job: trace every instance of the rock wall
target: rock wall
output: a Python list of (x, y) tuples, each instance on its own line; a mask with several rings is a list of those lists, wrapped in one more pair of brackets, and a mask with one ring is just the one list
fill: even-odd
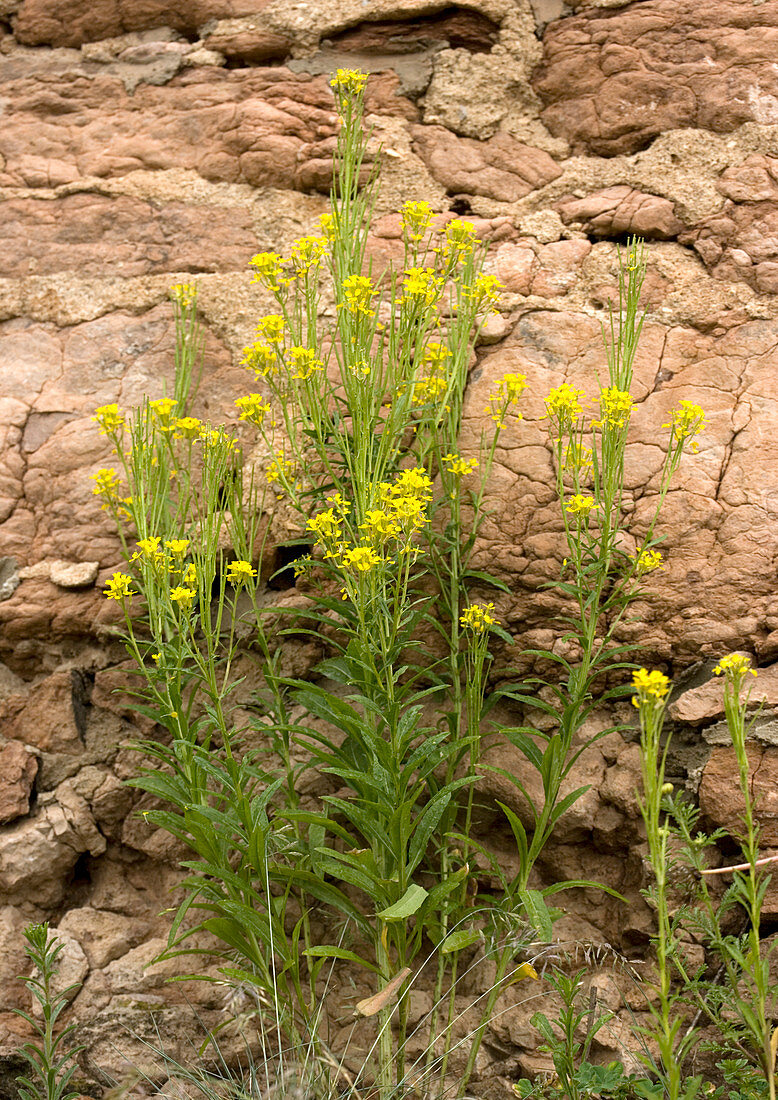
[[(662, 457), (656, 429), (679, 398), (702, 403), (710, 420), (697, 457), (687, 457), (665, 507), (667, 566), (652, 581), (625, 638), (647, 644), (646, 657), (677, 678), (675, 773), (698, 793), (709, 821), (731, 823), (738, 817), (717, 691), (707, 684), (716, 657), (737, 647), (755, 655), (768, 701), (754, 742), (766, 845), (777, 845), (778, 598), (775, 584), (778, 507), (778, 116), (778, 0), (639, 0), (472, 0), (459, 6), (425, 0), (0, 0), (2, 248), (0, 252), (0, 929), (0, 1097), (10, 1097), (21, 1024), (8, 1010), (23, 1003), (21, 928), (30, 919), (50, 919), (65, 941), (68, 980), (84, 980), (71, 1012), (84, 1025), (83, 1087), (94, 1094), (121, 1074), (125, 1056), (153, 1062), (140, 1040), (153, 1038), (152, 1008), (164, 1043), (181, 1053), (192, 1030), (190, 999), (211, 1023), (225, 1012), (219, 987), (165, 985), (171, 965), (145, 969), (164, 941), (180, 851), (137, 817), (138, 797), (122, 785), (138, 766), (126, 743), (138, 732), (111, 623), (100, 587), (120, 561), (118, 544), (88, 480), (108, 454), (90, 414), (101, 403), (131, 405), (172, 377), (174, 329), (168, 287), (196, 277), (206, 329), (205, 376), (198, 415), (225, 420), (246, 384), (238, 354), (268, 302), (250, 281), (246, 261), (258, 250), (284, 251), (325, 209), (336, 120), (327, 74), (340, 65), (372, 71), (367, 107), (383, 150), (384, 184), (371, 248), (379, 261), (396, 253), (398, 204), (412, 198), (471, 217), (490, 244), (489, 266), (507, 286), (502, 313), (485, 332), (469, 387), (466, 433), (476, 438), (490, 381), (510, 369), (529, 376), (525, 420), (504, 432), (490, 490), (492, 512), (479, 553), (512, 587), (499, 612), (520, 643), (549, 644), (548, 604), (537, 588), (554, 570), (556, 516), (541, 397), (564, 380), (590, 391), (603, 364), (600, 329), (619, 269), (615, 245), (634, 231), (648, 238), (647, 322), (636, 368), (637, 409), (629, 452), (631, 505), (637, 521), (652, 509)], [(540, 870), (549, 882), (558, 876), (600, 878), (629, 896), (629, 907), (589, 892), (570, 897), (560, 934), (640, 953), (650, 929), (636, 800), (638, 760), (635, 743), (614, 733), (583, 755), (577, 779), (592, 788), (565, 821)], [(535, 1065), (528, 1012), (518, 1006), (500, 1015), (479, 1069), (482, 1093)], [(483, 783), (482, 829), (510, 862), (514, 854), (488, 799), (511, 796), (492, 779)], [(316, 655), (302, 649), (291, 657), (302, 674)], [(778, 918), (778, 889), (767, 907)]]

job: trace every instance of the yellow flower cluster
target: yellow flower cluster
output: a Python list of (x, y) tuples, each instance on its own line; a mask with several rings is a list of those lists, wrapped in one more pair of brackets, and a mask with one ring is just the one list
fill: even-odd
[(500, 299), (504, 286), (496, 276), (482, 273), (477, 276), (472, 287), (467, 294), (475, 304), (474, 308), (477, 313), (484, 311), (497, 312), (496, 307)]
[(213, 448), (211, 449), (223, 448), (227, 451), (235, 451), (238, 447), (238, 440), (232, 437), (223, 429), (211, 429), (203, 428), (199, 437), (204, 449)]
[[(294, 466), (292, 462), (286, 459), (282, 450), (275, 451), (275, 456), (266, 472), (266, 479), (269, 484), (278, 483), (283, 489), (290, 481), (294, 472)], [(277, 494), (280, 498), (281, 494)]]
[(273, 292), (280, 290), (281, 282), (283, 258), (280, 254), (273, 252), (263, 252), (253, 256), (248, 263), (255, 271), (251, 282), (258, 282)]
[(240, 587), (244, 584), (248, 584), (250, 580), (257, 576), (257, 571), (253, 569), (250, 562), (243, 560), (234, 560), (229, 564), (226, 578), (229, 583), (236, 587)]
[(101, 506), (103, 510), (107, 510), (121, 501), (119, 493), (120, 478), (115, 468), (99, 469), (96, 474), (91, 475), (91, 479), (95, 482), (93, 494), (104, 498), (104, 502)]
[(442, 462), (445, 464), (446, 468), (454, 477), (459, 478), (469, 475), (478, 465), (478, 459), (464, 460), (459, 455), (452, 453), (442, 456)]
[(544, 417), (556, 421), (560, 434), (576, 424), (583, 414), (581, 399), (585, 397), (583, 391), (572, 388), (568, 383), (564, 383), (558, 387), (551, 390), (545, 400), (546, 412)]
[(698, 405), (688, 400), (681, 400), (679, 406), (670, 413), (671, 420), (662, 427), (671, 427), (671, 447), (681, 444), (686, 440), (693, 440), (690, 449), (695, 453), (698, 449), (698, 444), (694, 438), (707, 426), (703, 409)]
[(187, 310), (191, 308), (195, 305), (197, 296), (197, 286), (194, 284), (186, 284), (182, 283), (173, 285), (170, 290), (170, 298), (183, 310)]
[(127, 574), (120, 572), (115, 572), (111, 578), (107, 581), (107, 587), (103, 590), (105, 596), (109, 599), (114, 599), (118, 601), (122, 601), (137, 594), (132, 588), (132, 578)]
[(173, 410), (179, 402), (175, 398), (163, 398), (149, 401), (149, 405), (157, 425), (162, 432), (169, 432), (174, 430), (175, 426), (171, 419)]
[(637, 555), (636, 564), (636, 571), (638, 576), (644, 575), (661, 567), (663, 563), (663, 556), (660, 551), (652, 550), (643, 550)]
[(345, 307), (354, 315), (362, 315), (368, 317), (374, 316), (374, 311), (369, 307), (375, 292), (373, 284), (369, 277), (353, 274), (345, 279), (342, 285)]
[(572, 496), (566, 507), (566, 511), (571, 514), (583, 518), (587, 517), (592, 509), (596, 507), (596, 502), (593, 497), (580, 494)]
[(629, 392), (620, 390), (615, 387), (603, 388), (600, 394), (600, 420), (593, 422), (592, 426), (612, 430), (619, 431), (627, 426), (634, 406), (634, 400)]
[(323, 362), (317, 358), (314, 349), (301, 346), (294, 346), (289, 349), (289, 356), (294, 373), (291, 377), (298, 380), (308, 380), (314, 372), (322, 371), (324, 367)]
[(184, 585), (174, 587), (170, 590), (169, 595), (171, 602), (177, 605), (180, 611), (185, 613), (191, 610), (192, 605), (196, 595), (195, 590), (185, 586)]
[(566, 472), (583, 474), (592, 467), (593, 457), (592, 449), (581, 444), (571, 442), (566, 449), (563, 462), (563, 466)]
[(179, 440), (179, 439), (194, 440), (200, 438), (202, 434), (204, 426), (200, 420), (194, 417), (176, 418), (174, 425), (175, 431), (173, 438)]
[(443, 279), (436, 274), (433, 268), (428, 267), (422, 268), (417, 266), (409, 268), (405, 272), (406, 277), (403, 284), (403, 293), (399, 303), (412, 307), (421, 307), (428, 308), (435, 304), (443, 290)]
[(295, 277), (303, 278), (311, 268), (319, 266), (327, 248), (327, 239), (323, 236), (310, 236), (301, 237), (292, 244), (291, 264)]
[(272, 410), (270, 404), (266, 402), (260, 394), (252, 393), (235, 399), (235, 405), (240, 411), (239, 420), (246, 420), (260, 428), (263, 426), (265, 416)]
[(341, 557), (341, 563), (344, 568), (359, 573), (367, 573), (382, 563), (382, 559), (373, 548), (365, 546), (357, 546), (350, 549), (345, 550)]
[(320, 229), (322, 234), (326, 239), (330, 243), (334, 242), (336, 235), (336, 220), (333, 213), (327, 213), (320, 215), (319, 220)]
[(434, 216), (434, 212), (430, 204), (425, 201), (408, 201), (403, 204), (401, 211), (401, 222), (403, 235), (409, 241), (418, 242), (422, 240), (428, 231)]
[(650, 671), (644, 668), (633, 673), (633, 684), (636, 694), (631, 702), (637, 707), (646, 702), (661, 703), (670, 690), (670, 681), (664, 674), (657, 670)]
[(444, 258), (448, 261), (453, 262), (466, 258), (473, 250), (478, 241), (475, 235), (475, 227), (472, 221), (455, 219), (447, 223), (444, 233), (444, 241), (442, 250)]
[(283, 340), (285, 331), (285, 322), (283, 317), (278, 314), (270, 314), (260, 319), (257, 324), (255, 331), (260, 340), (265, 340), (275, 344), (279, 343)]
[(241, 365), (254, 372), (255, 378), (266, 377), (273, 377), (278, 371), (278, 357), (274, 349), (268, 344), (259, 340), (243, 348), (243, 356), (241, 360)]
[(126, 422), (124, 417), (116, 403), (100, 406), (95, 411), (95, 415), (92, 419), (98, 423), (101, 435), (112, 435), (121, 429)]
[(719, 663), (714, 670), (714, 674), (719, 675), (728, 675), (733, 678), (741, 678), (749, 673), (754, 676), (757, 676), (757, 672), (751, 666), (751, 659), (744, 655), (736, 652), (728, 655), (720, 659)]
[(393, 482), (382, 482), (378, 487), (378, 507), (368, 509), (362, 522), (358, 525), (364, 544), (351, 547), (344, 537), (343, 524), (350, 512), (350, 504), (337, 493), (327, 499), (331, 507), (320, 512), (307, 521), (307, 529), (314, 535), (326, 558), (335, 560), (344, 570), (366, 574), (386, 560), (377, 552), (394, 539), (399, 553), (413, 552), (413, 535), (427, 523), (426, 506), (432, 495), (432, 482), (422, 466), (401, 471)]
[[(412, 398), (414, 406), (420, 406), (439, 403), (446, 393), (449, 384), (446, 375), (446, 367), (452, 355), (447, 345), (433, 340), (425, 348), (422, 359), (424, 372), (413, 384), (413, 391)], [(406, 391), (406, 387), (402, 387), (399, 391), (400, 395)]]
[[(501, 431), (506, 427), (505, 418), (511, 406), (517, 404), (526, 387), (526, 376), (516, 373), (507, 373), (497, 383), (496, 389), (488, 397), (488, 402), (485, 411)], [(516, 412), (517, 419), (522, 419), (522, 412)]]
[(340, 96), (358, 96), (364, 89), (367, 79), (367, 75), (358, 70), (338, 68), (335, 75), (330, 81), (330, 85)]
[(498, 625), (498, 621), (492, 614), (495, 606), (492, 602), (485, 605), (472, 604), (468, 606), (460, 617), (460, 623), (463, 628), (472, 631), (475, 635), (480, 635), (493, 626)]

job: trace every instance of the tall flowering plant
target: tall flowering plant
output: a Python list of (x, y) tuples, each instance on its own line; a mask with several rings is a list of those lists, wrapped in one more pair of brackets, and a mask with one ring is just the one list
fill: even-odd
[[(169, 951), (180, 952), (198, 929), (213, 933), (222, 946), (224, 978), (249, 985), (272, 1011), (276, 1057), (309, 1041), (322, 1056), (321, 967), (346, 962), (372, 975), (376, 993), (357, 1007), (362, 1016), (379, 1019), (371, 1073), (382, 1097), (447, 1070), (456, 1020), (457, 961), (460, 951), (486, 938), (497, 957), (496, 977), (459, 1078), (464, 1090), (498, 994), (514, 979), (538, 976), (523, 954), (524, 944), (550, 936), (554, 913), (530, 882), (533, 869), (557, 822), (583, 791), (560, 792), (580, 752), (573, 739), (592, 708), (594, 680), (617, 666), (613, 633), (643, 574), (660, 564), (650, 528), (633, 560), (621, 554), (623, 458), (633, 401), (629, 393), (642, 269), (637, 245), (630, 252), (618, 340), (609, 346), (610, 384), (600, 392), (598, 417), (585, 429), (583, 393), (563, 384), (545, 399), (569, 571), (555, 586), (577, 609), (570, 622), (581, 651), (577, 663), (540, 653), (561, 667), (563, 680), (550, 684), (556, 705), (545, 702), (533, 681), (487, 696), (493, 638), (510, 644), (493, 601), (478, 602), (478, 591), (508, 591), (503, 581), (471, 567), (473, 550), (487, 507), (487, 482), (503, 433), (520, 420), (526, 377), (508, 372), (487, 396), (485, 428), (476, 453), (463, 453), (460, 434), (472, 341), (499, 299), (499, 282), (484, 270), (485, 250), (469, 221), (438, 219), (427, 202), (407, 202), (401, 210), (403, 258), (401, 269), (376, 272), (369, 257), (368, 230), (378, 184), (363, 127), (365, 74), (340, 69), (331, 82), (340, 118), (331, 202), (316, 231), (295, 241), (288, 256), (264, 251), (251, 259), (251, 271), (271, 303), (241, 357), (253, 389), (235, 399), (238, 432), (200, 422), (190, 411), (200, 344), (195, 287), (174, 288), (179, 347), (174, 393), (149, 400), (130, 415), (111, 404), (96, 411), (99, 428), (114, 444), (115, 464), (95, 474), (95, 492), (120, 527), (126, 561), (104, 590), (122, 608), (126, 643), (139, 675), (140, 706), (166, 730), (168, 737), (142, 744), (154, 762), (134, 783), (166, 805), (145, 815), (190, 845), (186, 898), (173, 923)], [(510, 881), (492, 859), (503, 892), (475, 907), (474, 853), (492, 858), (470, 835), (474, 783), (481, 770), (481, 734), (489, 707), (499, 696), (524, 709), (539, 707), (559, 719), (551, 734), (529, 726), (488, 728), (513, 742), (542, 776), (543, 798), (530, 831), (506, 808), (520, 856), (520, 872)], [(293, 567), (307, 602), (287, 629), (315, 635), (328, 652), (311, 681), (286, 677), (268, 626), (280, 613), (262, 596), (262, 554), (271, 512), (282, 504), (309, 550)], [(406, 1062), (409, 983), (430, 940), (439, 951), (428, 1055), (422, 1067)], [(703, 426), (702, 411), (692, 405), (673, 412), (662, 496), (687, 444)], [(297, 775), (312, 764), (335, 778), (339, 789), (316, 810), (300, 802)], [(236, 668), (252, 654), (265, 683), (253, 704), (261, 718), (247, 722)], [(322, 904), (346, 920), (350, 932), (331, 943), (316, 941), (310, 911)], [(258, 730), (274, 749), (272, 759), (253, 748)], [(441, 1003), (449, 1006), (442, 1045), (436, 1045)], [(335, 302), (333, 320), (321, 308), (326, 294)]]

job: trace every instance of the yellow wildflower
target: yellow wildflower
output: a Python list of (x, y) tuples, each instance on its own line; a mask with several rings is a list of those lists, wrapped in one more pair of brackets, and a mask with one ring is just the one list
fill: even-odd
[(104, 498), (104, 502), (101, 506), (102, 510), (107, 510), (119, 503), (121, 499), (118, 492), (120, 478), (116, 470), (112, 468), (98, 470), (96, 474), (90, 475), (95, 484), (93, 488), (93, 494)]
[(475, 227), (472, 221), (456, 219), (448, 222), (445, 228), (445, 239), (443, 247), (443, 254), (446, 259), (455, 261), (463, 258), (470, 254), (478, 241), (475, 235)]
[(332, 243), (335, 239), (336, 233), (336, 220), (333, 213), (326, 213), (319, 216), (319, 221), (321, 232), (328, 242)]
[(464, 460), (459, 455), (452, 453), (448, 453), (442, 457), (442, 461), (446, 466), (448, 472), (459, 478), (469, 475), (478, 465), (478, 459)]
[(473, 604), (467, 607), (460, 617), (460, 624), (465, 629), (472, 630), (474, 634), (480, 635), (493, 626), (498, 624), (498, 620), (490, 613), (494, 611), (494, 603), (483, 605)]
[(172, 431), (175, 426), (171, 422), (172, 411), (178, 403), (176, 399), (166, 397), (164, 398), (149, 401), (149, 406), (154, 416), (156, 422), (161, 431), (166, 432)]
[(375, 292), (372, 282), (369, 277), (353, 274), (345, 279), (342, 285), (344, 297), (344, 304), (351, 314), (369, 317), (374, 316), (374, 311), (370, 309), (370, 304)]
[(340, 519), (336, 515), (334, 510), (330, 508), (319, 513), (307, 521), (307, 529), (314, 533), (318, 542), (323, 543), (327, 540), (340, 538), (341, 532)]
[(182, 283), (173, 285), (170, 289), (170, 298), (183, 310), (188, 310), (196, 304), (197, 292), (198, 289), (196, 284), (189, 284)]
[(171, 540), (166, 540), (164, 544), (165, 548), (170, 551), (174, 558), (182, 559), (187, 552), (190, 544), (190, 539), (175, 539)]
[(451, 357), (451, 351), (447, 345), (438, 341), (430, 341), (424, 349), (423, 358), (424, 362), (432, 364), (435, 369), (442, 370)]
[(719, 675), (724, 675), (728, 674), (733, 678), (741, 678), (749, 673), (754, 676), (757, 676), (757, 672), (751, 666), (751, 660), (748, 656), (735, 652), (728, 655), (720, 659), (719, 663), (714, 670), (714, 674)]
[(327, 240), (324, 236), (305, 236), (295, 241), (292, 247), (291, 261), (295, 277), (302, 278), (313, 267), (318, 267), (326, 252)]
[(196, 594), (194, 590), (184, 586), (178, 586), (170, 590), (169, 596), (171, 601), (177, 605), (181, 611), (186, 612), (190, 610)]
[(191, 562), (187, 567), (182, 579), (182, 583), (185, 585), (197, 585), (197, 571), (196, 566)]
[(323, 361), (317, 359), (314, 349), (301, 346), (294, 346), (288, 349), (292, 367), (295, 372), (292, 377), (299, 380), (308, 380), (313, 373), (324, 369)]
[(250, 562), (243, 560), (233, 560), (228, 567), (227, 581), (236, 587), (240, 587), (242, 584), (247, 583), (253, 578), (257, 576), (257, 571), (253, 569)]
[(438, 300), (443, 288), (443, 279), (436, 274), (433, 268), (422, 268), (417, 266), (409, 268), (405, 272), (406, 277), (403, 284), (403, 292), (400, 302), (408, 304), (412, 307), (430, 307)]
[(373, 548), (365, 546), (358, 546), (346, 551), (343, 555), (341, 560), (344, 567), (348, 569), (352, 569), (359, 573), (367, 573), (381, 563), (383, 559), (377, 554)]
[(497, 313), (496, 306), (505, 287), (496, 276), (482, 273), (477, 276), (472, 287), (468, 292), (468, 296), (474, 301), (476, 313), (486, 310)]
[(280, 315), (272, 314), (264, 317), (259, 320), (256, 326), (256, 334), (262, 340), (266, 340), (276, 344), (284, 339), (285, 323), (284, 318)]
[(366, 512), (365, 521), (360, 524), (360, 529), (365, 531), (368, 536), (380, 542), (399, 537), (400, 533), (400, 528), (395, 517), (380, 509), (371, 509)]
[(693, 440), (690, 449), (695, 453), (698, 449), (698, 444), (694, 438), (707, 426), (703, 409), (698, 405), (686, 400), (681, 400), (679, 406), (670, 413), (671, 420), (662, 426), (671, 428), (671, 447), (682, 444), (687, 440)]
[(212, 448), (210, 449), (222, 448), (228, 451), (233, 451), (237, 449), (238, 445), (238, 441), (222, 429), (209, 429), (203, 428), (200, 433), (199, 439), (205, 449)]
[(125, 425), (125, 419), (117, 404), (113, 403), (99, 407), (95, 411), (95, 416), (92, 418), (98, 423), (101, 435), (112, 435)]
[(199, 419), (192, 417), (176, 418), (174, 425), (176, 431), (174, 435), (174, 439), (180, 439), (193, 440), (199, 437), (203, 427), (202, 423)]
[(293, 473), (293, 464), (285, 458), (282, 450), (278, 450), (266, 473), (266, 478), (269, 483), (277, 482), (281, 484), (288, 482)]
[(413, 405), (420, 406), (438, 403), (448, 389), (448, 382), (446, 378), (431, 374), (420, 378), (413, 384)]
[(154, 536), (139, 540), (137, 544), (140, 553), (134, 554), (133, 559), (141, 557), (147, 560), (153, 561), (160, 553), (160, 544), (161, 540), (159, 536)]
[(429, 228), (434, 216), (434, 212), (429, 204), (425, 201), (414, 202), (409, 200), (403, 204), (401, 212), (402, 218), (402, 231), (407, 240), (417, 242), (423, 239)]
[(424, 501), (430, 500), (432, 496), (432, 481), (423, 467), (416, 467), (403, 470), (397, 476), (391, 488), (392, 497), (414, 497)]
[(263, 377), (272, 377), (277, 373), (278, 365), (278, 359), (277, 354), (271, 346), (259, 340), (243, 349), (243, 356), (241, 360), (241, 365), (254, 372), (256, 378)]
[(364, 359), (353, 362), (349, 362), (347, 365), (350, 372), (360, 381), (365, 381), (370, 375), (371, 371), (370, 366)]
[(620, 390), (615, 387), (603, 388), (600, 394), (600, 420), (593, 422), (592, 427), (606, 428), (613, 430), (620, 430), (627, 426), (634, 406), (634, 400), (629, 392)]
[(636, 572), (639, 577), (654, 570), (661, 567), (663, 563), (663, 556), (660, 551), (652, 550), (643, 550), (637, 555), (636, 564)]
[(132, 578), (128, 575), (121, 572), (115, 572), (107, 582), (107, 586), (103, 591), (106, 598), (121, 601), (138, 594), (132, 590)]
[(670, 681), (664, 674), (657, 670), (650, 671), (642, 667), (640, 670), (633, 673), (633, 686), (636, 693), (632, 701), (637, 708), (643, 703), (652, 702), (655, 704), (661, 703), (670, 690)]
[(575, 443), (570, 443), (566, 449), (563, 461), (563, 466), (566, 471), (573, 473), (575, 472), (584, 473), (591, 468), (593, 459), (592, 449), (581, 444)]
[(578, 516), (588, 516), (589, 512), (596, 506), (596, 502), (591, 496), (587, 496), (580, 494), (575, 494), (570, 500), (566, 507), (566, 511), (571, 514)]
[(337, 94), (344, 97), (357, 96), (363, 91), (367, 80), (367, 75), (358, 70), (338, 68), (335, 75), (330, 82), (330, 86), (335, 90)]
[(258, 282), (271, 291), (278, 291), (280, 287), (280, 281), (282, 270), (283, 257), (279, 254), (274, 252), (262, 252), (252, 257), (249, 263), (254, 270), (253, 282)]
[[(505, 418), (511, 405), (517, 405), (520, 398), (526, 387), (526, 376), (518, 373), (507, 373), (497, 383), (496, 390), (488, 395), (488, 405), (484, 410), (502, 431), (505, 427)], [(522, 419), (522, 412), (516, 412), (517, 419)]]
[(239, 420), (246, 420), (261, 428), (263, 424), (265, 416), (269, 413), (271, 408), (270, 404), (265, 401), (260, 394), (254, 393), (250, 393), (235, 400), (235, 405), (241, 410)]
[(576, 423), (584, 413), (581, 400), (584, 396), (584, 391), (572, 388), (568, 383), (564, 383), (558, 387), (551, 390), (545, 400), (546, 412), (544, 417), (556, 421), (560, 434), (566, 431)]

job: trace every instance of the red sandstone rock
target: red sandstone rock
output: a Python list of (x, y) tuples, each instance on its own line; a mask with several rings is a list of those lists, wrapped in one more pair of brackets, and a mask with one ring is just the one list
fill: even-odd
[(5, 824), (28, 813), (30, 797), (34, 780), (38, 770), (38, 762), (35, 755), (20, 742), (11, 740), (0, 743), (0, 824)]
[[(55, 73), (46, 81), (13, 80), (5, 86), (6, 105), (0, 148), (5, 163), (0, 175), (0, 186), (54, 186), (86, 175), (120, 176), (135, 169), (189, 168), (210, 180), (243, 181), (259, 186), (328, 190), (331, 177), (332, 139), (336, 126), (332, 94), (326, 79), (276, 68), (227, 71), (211, 68), (188, 71), (161, 87), (141, 85), (130, 98), (118, 78), (100, 76), (93, 79)], [(106, 129), (105, 116), (110, 115), (111, 125)]]
[(703, 5), (694, 0), (647, 0), (614, 10), (593, 9), (550, 23), (544, 35), (544, 59), (533, 75), (533, 86), (546, 105), (541, 118), (552, 132), (568, 139), (575, 152), (589, 151), (607, 156), (637, 151), (662, 132), (683, 127), (698, 127), (726, 133), (748, 121), (775, 122), (778, 77), (773, 64), (778, 44), (778, 0), (769, 0), (759, 5), (745, 5), (736, 0), (719, 0)]
[[(738, 782), (738, 766), (733, 748), (720, 747), (714, 749), (704, 769), (699, 792), (700, 809), (714, 825), (724, 827), (734, 836), (742, 834), (744, 804)], [(778, 749), (749, 746), (748, 751), (751, 791), (755, 806), (755, 815), (761, 826), (760, 841), (765, 848), (778, 846)]]
[(249, 212), (241, 208), (192, 205), (177, 203), (154, 204), (123, 196), (112, 197), (91, 193), (78, 193), (55, 199), (12, 199), (5, 201), (2, 238), (4, 276), (21, 277), (31, 274), (42, 275), (71, 270), (85, 277), (112, 271), (116, 276), (129, 277), (166, 271), (189, 272), (244, 270), (253, 254), (261, 249)]
[(14, 27), (16, 40), (28, 45), (80, 46), (84, 43), (117, 36), (123, 33), (170, 25), (180, 31), (195, 31), (212, 19), (227, 18), (253, 14), (265, 7), (270, 0), (23, 0)]
[(507, 202), (514, 202), (557, 178), (562, 173), (552, 158), (543, 151), (521, 143), (507, 134), (500, 133), (484, 142), (458, 137), (441, 127), (433, 126), (414, 126), (411, 131), (414, 139), (414, 149), (428, 167), (433, 176), (452, 194), (462, 192), (483, 196)]
[(673, 204), (667, 199), (647, 194), (625, 185), (619, 185), (595, 192), (581, 199), (570, 198), (562, 200), (556, 207), (565, 224), (580, 223), (594, 236), (611, 237), (634, 235), (656, 239), (670, 239), (676, 237), (684, 228), (684, 224), (675, 216)]

